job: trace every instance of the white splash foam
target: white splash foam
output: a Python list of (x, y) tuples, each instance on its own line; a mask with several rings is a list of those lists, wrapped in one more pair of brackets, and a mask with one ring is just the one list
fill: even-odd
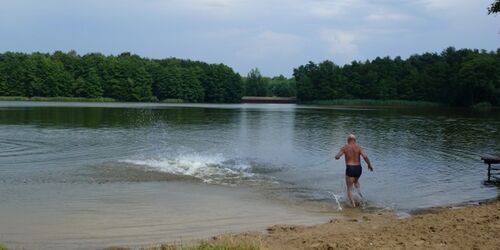
[(338, 210), (340, 211), (344, 210), (343, 209), (340, 203), (339, 198), (340, 196), (336, 194), (333, 192), (327, 192), (329, 193), (333, 196), (337, 204)]
[(191, 176), (202, 180), (208, 183), (231, 184), (237, 182), (243, 178), (254, 176), (249, 171), (251, 167), (249, 164), (244, 163), (233, 160), (229, 161), (221, 155), (215, 155), (207, 156), (195, 154), (185, 155), (172, 158), (149, 159), (141, 160), (124, 160), (123, 162), (138, 165), (142, 165), (150, 167), (156, 170), (173, 174)]

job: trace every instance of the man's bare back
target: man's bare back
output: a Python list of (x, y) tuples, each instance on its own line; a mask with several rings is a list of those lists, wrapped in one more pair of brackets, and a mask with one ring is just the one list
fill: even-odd
[(356, 138), (355, 136), (351, 134), (347, 139), (348, 143), (340, 149), (340, 150), (335, 157), (336, 160), (340, 159), (340, 158), (343, 154), (345, 157), (345, 161), (346, 165), (351, 166), (360, 166), (361, 162), (360, 158), (363, 157), (363, 158), (368, 165), (369, 170), (373, 172), (373, 169), (370, 161), (367, 155), (363, 149), (356, 143)]
[(346, 165), (360, 165), (360, 157), (362, 153), (362, 150), (360, 146), (356, 144), (347, 144), (340, 150), (344, 152), (345, 161)]

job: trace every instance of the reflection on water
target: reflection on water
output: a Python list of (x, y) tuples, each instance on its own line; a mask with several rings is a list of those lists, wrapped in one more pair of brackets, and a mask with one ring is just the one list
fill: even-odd
[[(375, 166), (375, 173), (365, 172), (361, 180), (368, 208), (395, 208), (402, 211), (498, 197), (498, 187), (481, 185), (486, 175), (479, 156), (500, 154), (500, 112), (476, 113), (465, 110), (441, 108), (425, 109), (365, 109), (284, 105), (204, 105), (59, 103), (3, 102), (0, 105), (0, 189), (9, 191), (0, 193), (0, 208), (12, 207), (14, 197), (32, 197), (22, 186), (27, 185), (45, 190), (49, 185), (62, 185), (77, 200), (97, 185), (103, 187), (101, 191), (112, 195), (117, 187), (141, 185), (148, 183), (181, 183), (185, 185), (205, 186), (212, 184), (231, 187), (231, 190), (250, 188), (269, 200), (287, 204), (304, 205), (302, 209), (338, 213), (338, 205), (331, 193), (344, 203), (344, 162), (334, 160), (333, 156), (343, 144), (348, 133), (357, 133), (361, 145), (365, 147)], [(141, 197), (135, 191), (129, 198), (131, 202)], [(49, 197), (54, 200), (64, 200), (66, 195)]]

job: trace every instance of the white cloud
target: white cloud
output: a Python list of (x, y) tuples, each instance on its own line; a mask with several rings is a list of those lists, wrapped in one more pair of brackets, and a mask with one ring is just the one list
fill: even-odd
[(380, 10), (370, 14), (365, 18), (369, 21), (375, 21), (379, 22), (388, 21), (400, 21), (407, 20), (411, 18), (411, 16), (405, 14), (390, 12), (384, 10)]
[(271, 58), (277, 56), (288, 56), (293, 55), (299, 52), (302, 45), (303, 39), (296, 35), (288, 33), (282, 33), (271, 31), (264, 31), (251, 38), (249, 43), (238, 52), (237, 54), (245, 59), (256, 60), (264, 58)]
[[(312, 17), (321, 18), (326, 18), (337, 17), (348, 14), (348, 13), (357, 9), (366, 7), (369, 3), (363, 0), (311, 0), (309, 1), (305, 1), (305, 5), (303, 9), (309, 13)], [(300, 1), (303, 3), (304, 6), (304, 1)]]
[(438, 9), (449, 7), (454, 3), (460, 2), (456, 0), (420, 0), (420, 3), (429, 8)]
[(170, 3), (171, 3), (188, 7), (193, 8), (218, 8), (216, 9), (228, 8), (236, 6), (242, 2), (244, 2), (240, 0), (171, 0)]
[(358, 52), (358, 43), (361, 37), (355, 32), (351, 32), (347, 31), (339, 30), (326, 29), (321, 32), (322, 37), (327, 44), (329, 52), (334, 55), (355, 56)]
[(476, 0), (418, 0), (416, 1), (423, 5), (427, 8), (433, 10), (443, 10), (453, 8), (453, 9), (458, 8), (463, 8), (472, 3), (472, 4), (476, 3)]
[[(253, 8), (252, 2), (248, 0), (150, 0), (146, 2), (150, 10), (155, 12), (167, 14), (180, 15), (210, 16), (212, 18), (221, 18), (232, 17), (230, 18), (238, 17), (244, 10)], [(144, 5), (144, 2), (136, 3), (139, 6)]]

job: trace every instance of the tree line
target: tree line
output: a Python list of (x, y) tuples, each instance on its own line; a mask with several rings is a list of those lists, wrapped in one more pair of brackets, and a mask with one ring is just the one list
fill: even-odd
[(258, 69), (251, 70), (247, 76), (242, 77), (231, 68), (222, 64), (209, 64), (202, 62), (172, 58), (164, 59), (147, 59), (126, 52), (117, 56), (94, 53), (79, 55), (73, 51), (66, 53), (58, 51), (52, 54), (42, 53), (16, 53), (12, 52), (0, 53), (0, 96), (110, 98), (121, 101), (176, 101), (181, 100), (187, 102), (240, 102), (242, 96), (297, 96), (298, 100), (304, 102), (320, 100), (351, 99), (359, 99), (427, 101), (466, 106), (482, 102), (488, 102), (494, 105), (500, 105), (500, 49), (495, 52), (466, 49), (457, 50), (451, 46), (440, 53), (427, 53), (411, 56), (404, 60), (400, 57), (378, 57), (373, 60), (357, 61), (341, 66), (327, 60), (317, 64), (312, 62), (295, 68), (291, 79), (282, 76), (270, 77), (262, 76)]
[(59, 51), (52, 54), (40, 53), (29, 54), (8, 52), (0, 54), (0, 96), (49, 97), (74, 97), (97, 98), (105, 97), (123, 101), (159, 101), (171, 99), (180, 99), (187, 102), (240, 102), (244, 87), (242, 77), (228, 66), (221, 64), (209, 64), (202, 62), (172, 58), (159, 60), (143, 58), (129, 53), (123, 53), (117, 56), (108, 56), (98, 53), (92, 53), (81, 56), (73, 51), (65, 53)]
[(297, 99), (303, 101), (346, 99), (374, 99), (385, 100), (394, 99), (437, 102), (457, 106), (467, 106), (483, 102), (487, 102), (493, 105), (500, 105), (500, 48), (495, 52), (490, 52), (483, 50), (462, 49), (456, 50), (452, 46), (439, 53), (427, 53), (411, 56), (405, 60), (400, 57), (391, 58), (387, 57), (364, 61), (355, 61), (341, 67), (328, 60), (318, 64), (311, 62), (294, 69), (294, 75), (296, 82)]
[(148, 59), (127, 53), (123, 53), (117, 56), (108, 56), (98, 53), (92, 53), (81, 56), (74, 51), (66, 53), (59, 51), (52, 54), (44, 53), (16, 53), (12, 52), (0, 53), (0, 96), (45, 97), (59, 97), (110, 98), (121, 101), (169, 101), (229, 103), (240, 102), (242, 95), (275, 96), (295, 96), (293, 80), (281, 76), (270, 78), (262, 76), (257, 69), (252, 70), (247, 77), (242, 77), (231, 68), (222, 64), (209, 64), (202, 62), (172, 58), (164, 59)]
[(274, 77), (265, 77), (261, 75), (260, 70), (256, 68), (252, 69), (244, 79), (245, 85), (245, 89), (244, 93), (248, 96), (266, 96), (289, 97), (294, 97), (296, 94), (295, 79), (289, 79), (281, 75)]

